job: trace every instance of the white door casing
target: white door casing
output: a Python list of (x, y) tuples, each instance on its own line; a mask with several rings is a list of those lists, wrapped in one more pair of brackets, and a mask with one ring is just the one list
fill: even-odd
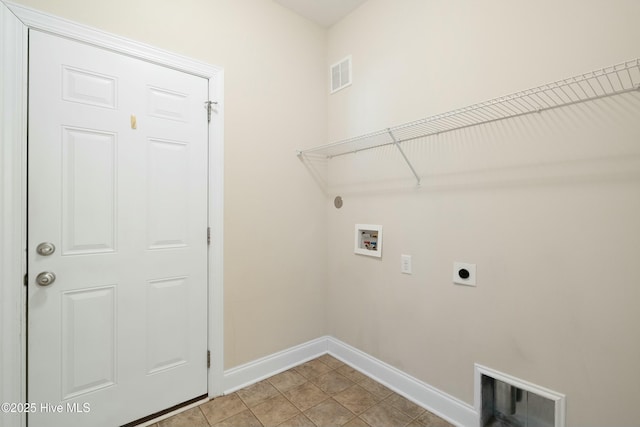
[[(33, 30), (30, 35), (29, 122), (29, 240), (28, 244), (29, 382), (29, 401), (65, 405), (61, 413), (39, 409), (29, 416), (31, 425), (56, 426), (87, 425), (87, 410), (91, 411), (91, 425), (120, 425), (207, 393), (207, 113), (203, 107), (207, 97), (207, 80), (147, 62)], [(54, 272), (58, 279), (48, 287), (36, 284), (36, 276), (43, 271)], [(34, 250), (42, 242), (52, 242), (57, 250), (47, 257)]]
[[(24, 209), (26, 193), (26, 147), (26, 95), (27, 91), (26, 78), (26, 30), (18, 18), (4, 5), (0, 4), (0, 204), (0, 402), (24, 402), (26, 398), (26, 385), (24, 381), (26, 369), (25, 359), (26, 355), (25, 326), (23, 322), (26, 292), (22, 283), (26, 267), (24, 252), (26, 241), (26, 214)], [(19, 427), (24, 421), (24, 416), (19, 413), (4, 413), (0, 413), (0, 427)]]

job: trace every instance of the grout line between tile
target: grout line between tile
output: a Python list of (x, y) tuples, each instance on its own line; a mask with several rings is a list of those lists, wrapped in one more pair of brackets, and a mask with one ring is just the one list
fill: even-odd
[(202, 416), (202, 417), (206, 422), (209, 427), (211, 427), (211, 424), (208, 419), (204, 413), (201, 408), (202, 405), (198, 405), (197, 408)]

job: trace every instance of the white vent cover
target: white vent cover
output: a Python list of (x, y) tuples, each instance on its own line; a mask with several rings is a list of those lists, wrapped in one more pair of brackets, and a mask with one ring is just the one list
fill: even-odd
[(334, 93), (352, 84), (352, 73), (351, 56), (349, 56), (334, 64), (330, 67), (331, 81), (331, 85), (330, 92)]

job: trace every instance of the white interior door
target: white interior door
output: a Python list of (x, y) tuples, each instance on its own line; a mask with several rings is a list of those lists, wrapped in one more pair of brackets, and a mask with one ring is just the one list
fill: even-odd
[[(38, 406), (29, 416), (30, 427), (118, 426), (207, 393), (207, 118), (204, 103), (207, 99), (207, 80), (99, 48), (32, 30), (30, 34), (29, 63), (28, 277), (28, 399)], [(48, 242), (56, 248), (51, 254), (37, 252), (38, 245)], [(37, 283), (39, 273), (55, 273), (55, 281), (45, 279)]]

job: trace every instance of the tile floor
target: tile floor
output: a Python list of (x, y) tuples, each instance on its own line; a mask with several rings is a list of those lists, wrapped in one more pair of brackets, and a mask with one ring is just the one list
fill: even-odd
[(360, 427), (448, 427), (450, 424), (331, 356), (325, 355), (231, 394), (217, 398), (153, 425), (152, 427), (208, 427), (213, 426), (254, 427), (318, 427), (331, 426)]

